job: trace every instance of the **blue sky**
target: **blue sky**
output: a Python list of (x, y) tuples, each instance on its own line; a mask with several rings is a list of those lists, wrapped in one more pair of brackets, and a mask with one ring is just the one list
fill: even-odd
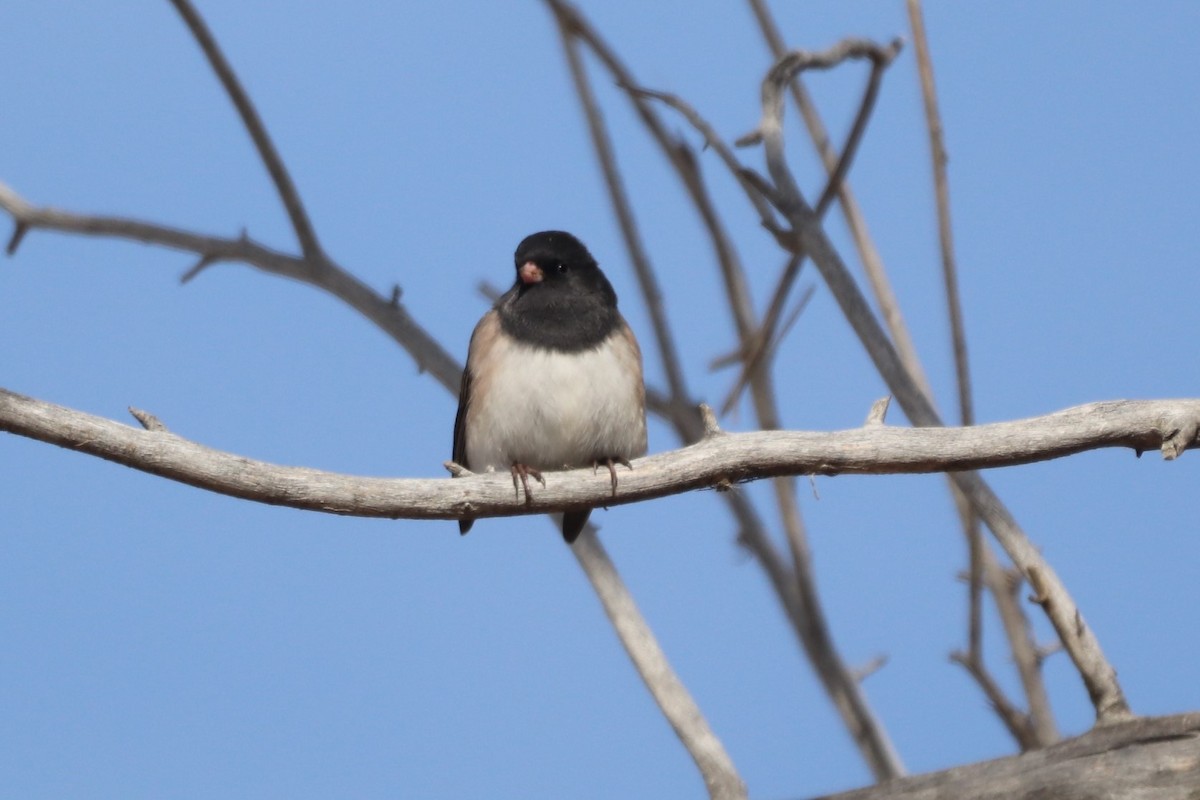
[[(699, 797), (701, 780), (634, 673), (576, 563), (544, 519), (483, 520), (463, 539), (454, 524), (341, 519), (223, 498), (11, 435), (0, 440), (0, 778), (16, 797)], [(926, 9), (946, 130), (963, 297), (980, 420), (1014, 419), (1100, 399), (1196, 396), (1189, 346), (1200, 326), (1193, 234), (1200, 205), (1200, 127), (1190, 54), (1200, 18), (1195, 4), (935, 4)], [(585, 240), (604, 266), (645, 346), (650, 384), (663, 384), (645, 315), (597, 171), (549, 14), (539, 3), (327, 4), (202, 2), (200, 6), (273, 133), (330, 254), (381, 292), (398, 282), (413, 316), (460, 358), (485, 303), (475, 285), (509, 282), (514, 245), (532, 230), (566, 227)], [(152, 411), (181, 436), (258, 459), (375, 476), (438, 476), (448, 455), (455, 402), (388, 339), (328, 296), (239, 266), (218, 266), (181, 289), (189, 256), (139, 246), (34, 233), (0, 268), (0, 386), (115, 419), (131, 405)], [(272, 188), (231, 108), (169, 4), (39, 4), (6, 9), (0, 29), (0, 179), (34, 203), (132, 216), (292, 248), (293, 240)], [(709, 492), (599, 512), (605, 543), (675, 666), (757, 797), (803, 796), (853, 787), (869, 780), (758, 570), (735, 546), (732, 520)], [(1009, 754), (1013, 747), (974, 686), (946, 656), (964, 642), (963, 546), (941, 478), (829, 477), (799, 483), (822, 595), (843, 656), (854, 665), (889, 656), (865, 690), (912, 772)], [(1114, 663), (1135, 711), (1156, 714), (1200, 708), (1191, 613), (1200, 601), (1200, 545), (1188, 510), (1200, 464), (1108, 450), (987, 476), (1063, 577)], [(851, 178), (944, 408), (953, 394), (920, 100), (910, 47), (891, 69)], [(583, 7), (645, 85), (683, 94), (731, 140), (755, 125), (759, 77), (769, 63), (748, 10), (738, 3), (585, 3)], [(696, 397), (719, 402), (731, 377), (706, 367), (734, 341), (713, 259), (695, 214), (615, 89), (594, 73)], [(789, 428), (856, 427), (884, 388), (822, 287), (778, 356), (777, 387)], [(819, 49), (850, 33), (884, 39), (907, 32), (903, 3), (810, 2), (777, 10), (789, 44)], [(703, 162), (762, 305), (782, 259), (711, 154)], [(1045, 667), (1060, 728), (1070, 734), (1089, 727), (1091, 707), (1066, 657)], [(862, 73), (850, 67), (810, 83), (832, 130), (845, 130)], [(821, 184), (802, 135), (790, 138), (797, 173), (810, 194)], [(1005, 687), (1016, 685), (992, 626), (987, 646)], [(651, 425), (652, 452), (676, 446), (666, 427)], [(851, 256), (841, 219), (831, 214), (830, 235)], [(723, 422), (732, 431), (752, 424), (746, 407)], [(769, 514), (768, 487), (745, 487)]]

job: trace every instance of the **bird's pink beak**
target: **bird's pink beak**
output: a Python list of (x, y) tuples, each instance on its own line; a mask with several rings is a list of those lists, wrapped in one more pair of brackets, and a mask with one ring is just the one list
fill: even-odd
[(541, 282), (543, 279), (543, 273), (540, 267), (531, 261), (521, 265), (518, 271), (520, 281), (525, 284), (532, 284)]

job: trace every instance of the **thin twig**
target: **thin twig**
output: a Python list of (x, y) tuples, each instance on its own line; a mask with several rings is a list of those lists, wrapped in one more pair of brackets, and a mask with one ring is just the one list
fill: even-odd
[[(744, 165), (736, 157), (732, 149), (705, 118), (701, 116), (695, 108), (677, 95), (621, 82), (619, 86), (636, 98), (654, 99), (675, 110), (683, 116), (702, 137), (706, 148), (712, 149), (725, 164), (730, 173), (745, 186), (748, 180)], [(770, 204), (756, 192), (747, 191), (747, 195), (758, 213), (763, 224), (776, 225), (774, 211)]]
[(680, 400), (688, 396), (677, 346), (666, 313), (660, 286), (644, 247), (616, 161), (610, 139), (580, 56), (575, 38), (568, 23), (560, 20), (560, 34), (574, 86), (584, 112), (593, 146), (598, 158), (612, 207), (616, 215), (653, 328), (661, 362), (672, 396)]
[(318, 261), (273, 250), (243, 234), (235, 239), (211, 236), (153, 223), (121, 217), (82, 214), (33, 205), (0, 182), (0, 208), (8, 212), (17, 224), (31, 230), (52, 230), (64, 233), (139, 242), (180, 250), (214, 262), (243, 263), (265, 272), (309, 284), (328, 292), (349, 305), (388, 334), (413, 357), (420, 371), (429, 373), (456, 396), (463, 367), (411, 317), (404, 305), (374, 291), (326, 256), (321, 256)]
[[(960, 424), (969, 425), (975, 423), (968, 354), (951, 224), (946, 151), (929, 46), (919, 0), (908, 0), (907, 6), (929, 135), (942, 267), (956, 377)], [(1058, 740), (1058, 733), (1026, 619), (1013, 593), (1000, 586), (993, 593), (1010, 641), (1029, 706), (1029, 715), (1026, 736), (1017, 740), (1026, 749), (1048, 745)], [(969, 611), (968, 636), (969, 656), (978, 666), (973, 675), (983, 669), (982, 640), (982, 590), (985, 579), (985, 561), (995, 562), (983, 541), (979, 518), (966, 503), (958, 502), (969, 550)], [(993, 563), (991, 572), (998, 572)]]
[[(882, 782), (905, 774), (903, 763), (881, 724), (874, 716), (862, 693), (860, 683), (838, 653), (817, 594), (815, 576), (793, 481), (789, 479), (778, 479), (772, 483), (792, 558), (803, 627), (801, 637), (825, 689), (838, 708), (854, 739), (877, 780)], [(781, 426), (770, 371), (759, 369), (750, 372), (751, 395), (759, 425), (768, 430)], [(747, 332), (742, 339), (743, 347), (749, 347), (754, 333)], [(792, 250), (797, 257), (802, 251)], [(872, 58), (878, 64), (884, 60)]]
[[(933, 395), (881, 258), (873, 242), (864, 218), (848, 181), (843, 181), (839, 187), (840, 207), (876, 301), (901, 361), (933, 405)], [(997, 591), (989, 584), (1033, 715), (1037, 720), (1051, 719), (1049, 730), (1053, 730), (1052, 714), (1024, 608), (1010, 591)], [(813, 143), (828, 171), (832, 173), (838, 160), (821, 119), (798, 74), (789, 84), (791, 95), (800, 112)], [(978, 519), (962, 492), (952, 481), (948, 481), (970, 550), (972, 542), (983, 545), (981, 551), (987, 562), (995, 562), (989, 546), (982, 542)], [(748, 0), (768, 47), (776, 59), (782, 58), (788, 50), (765, 0)], [(775, 239), (787, 249), (787, 238), (776, 234)], [(774, 190), (764, 192), (760, 186), (759, 192), (770, 198)], [(973, 616), (980, 613), (977, 605), (969, 611)], [(1045, 730), (1046, 726), (1039, 724), (1035, 728)]]
[[(764, 80), (762, 92), (763, 118), (760, 124), (769, 173), (783, 201), (778, 207), (796, 231), (804, 251), (811, 257), (874, 364), (910, 420), (917, 426), (935, 426), (943, 424), (933, 405), (904, 366), (845, 265), (829, 241), (800, 192), (784, 156), (782, 128), (782, 92), (785, 84), (795, 72), (809, 65), (823, 67), (848, 57), (883, 58), (891, 49), (859, 40), (847, 40), (822, 53), (792, 52), (779, 61)], [(1132, 716), (1113, 669), (1063, 583), (989, 486), (975, 472), (956, 472), (951, 476), (1013, 561), (1029, 581), (1078, 670), (1094, 706), (1098, 724), (1115, 722)]]
[[(462, 368), (406, 311), (396, 290), (389, 299), (381, 296), (325, 256), (290, 177), (258, 114), (202, 19), (187, 0), (172, 0), (201, 46), (243, 120), (277, 188), (295, 230), (303, 255), (300, 259), (269, 250), (243, 236), (236, 240), (206, 237), (151, 224), (105, 217), (99, 230), (92, 224), (98, 220), (77, 215), (73, 219), (42, 213), (42, 227), (55, 227), (64, 231), (137, 239), (187, 250), (200, 256), (196, 269), (219, 260), (243, 261), (266, 271), (298, 279), (324, 289), (359, 311), (391, 336), (414, 357), (421, 372), (427, 370), (453, 394), (457, 395)], [(657, 647), (634, 605), (626, 604), (615, 612), (605, 603), (611, 617), (622, 617), (617, 632), (630, 656), (650, 646)], [(22, 235), (33, 225), (29, 220), (47, 210), (33, 208), (10, 192), (17, 202), (8, 204), (17, 226), (9, 246), (14, 250)], [(662, 685), (662, 669), (643, 674), (648, 691), (661, 703), (660, 692), (676, 691)], [(577, 556), (590, 580), (601, 567), (589, 548)], [(734, 783), (718, 781), (721, 797), (743, 797), (746, 792), (726, 792)], [(688, 714), (684, 721), (698, 732), (704, 724), (698, 714)], [(625, 638), (625, 628), (639, 628), (644, 632), (635, 642)], [(611, 588), (620, 582), (609, 562), (607, 583)], [(317, 510), (336, 511), (331, 505), (320, 505)], [(0, 195), (0, 206), (6, 198)]]
[(223, 53), (207, 25), (189, 0), (171, 0), (203, 52), (238, 113), (266, 168), (285, 208), (303, 253), (307, 258), (317, 258), (322, 252), (316, 234), (296, 188), (277, 149), (273, 143), (258, 112)]
[[(848, 180), (843, 180), (838, 187), (838, 205), (849, 230), (873, 293), (890, 335), (903, 362), (929, 397), (933, 396), (884, 266)], [(811, 139), (828, 173), (832, 174), (839, 160), (838, 154), (831, 145), (829, 135), (799, 75), (789, 83), (788, 89), (800, 112)], [(765, 0), (747, 0), (774, 59), (781, 59), (787, 52), (786, 45)]]
[[(1000, 565), (990, 547), (980, 547), (982, 581), (994, 599), (1007, 640), (1011, 643), (1011, 654), (1025, 694), (1031, 722), (1030, 730), (1036, 742), (1035, 747), (1045, 747), (1059, 740), (1059, 735), (1042, 672), (1042, 656), (1035, 639), (1032, 626), (1019, 597), (1022, 582), (1021, 575)], [(981, 641), (979, 660), (983, 659)]]
[[(765, 568), (783, 602), (805, 651), (874, 773), (882, 780), (903, 773), (903, 768), (883, 728), (871, 712), (856, 680), (838, 655), (817, 596), (804, 531), (791, 479), (773, 481), (782, 520), (793, 558), (794, 573), (789, 577), (780, 571), (781, 560), (757, 526), (757, 515), (750, 521), (744, 503), (730, 503), (742, 525), (742, 540)], [(630, 73), (579, 12), (562, 0), (547, 0), (562, 24), (582, 38), (630, 96), (642, 120), (680, 176), (711, 237), (741, 341), (757, 327), (744, 273), (735, 251), (708, 196), (696, 162), (687, 146), (668, 135), (653, 109), (645, 102), (651, 94), (638, 89)], [(759, 371), (753, 381), (756, 410), (762, 427), (780, 426), (769, 374)], [(709, 127), (705, 137), (719, 149), (730, 169), (738, 162)], [(748, 194), (755, 185), (746, 170), (739, 170), (739, 178)], [(768, 214), (762, 219), (767, 230), (779, 230)]]
[(1022, 751), (1036, 749), (1042, 745), (1032, 730), (1030, 716), (1011, 704), (985, 666), (983, 662), (970, 653), (951, 653), (950, 660), (963, 666), (980, 687), (988, 701), (1012, 736), (1018, 743)]
[(647, 685), (658, 687), (653, 696), (661, 711), (696, 762), (704, 779), (711, 798), (746, 798), (746, 789), (723, 745), (707, 724), (699, 708), (674, 671), (599, 540), (589, 529), (571, 548), (583, 568), (632, 662)]
[(961, 424), (969, 425), (974, 423), (974, 415), (969, 365), (950, 215), (950, 204), (947, 171), (947, 158), (930, 53), (919, 0), (906, 0), (914, 43), (929, 136), (933, 171), (942, 266), (955, 363)]
[[(770, 296), (768, 309), (758, 330), (750, 339), (750, 350), (744, 354), (742, 371), (722, 405), (722, 413), (730, 413), (746, 383), (745, 377), (748, 372), (761, 368), (768, 359), (767, 351), (776, 337), (776, 331), (787, 299), (804, 263), (803, 253), (793, 253)], [(878, 97), (884, 71), (891, 62), (892, 58), (872, 59), (869, 77), (849, 134), (828, 176), (826, 185), (814, 209), (816, 216), (822, 219), (833, 201), (840, 193)]]

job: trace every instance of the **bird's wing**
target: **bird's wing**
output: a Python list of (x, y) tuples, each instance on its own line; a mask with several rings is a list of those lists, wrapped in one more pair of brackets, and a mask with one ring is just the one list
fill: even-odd
[(467, 446), (466, 441), (466, 419), (469, 400), (471, 393), (471, 372), (470, 359), (462, 374), (458, 407), (454, 425), (452, 459), (456, 463), (463, 467), (470, 468), (466, 461)]
[(468, 420), (472, 403), (477, 401), (476, 394), (481, 390), (486, 392), (488, 373), (485, 368), (481, 381), (479, 365), (486, 365), (500, 333), (499, 317), (494, 309), (486, 313), (474, 329), (469, 346), (466, 366), (461, 380), (459, 402), (454, 427), (452, 459), (458, 464), (468, 469), (473, 469), (467, 458)]

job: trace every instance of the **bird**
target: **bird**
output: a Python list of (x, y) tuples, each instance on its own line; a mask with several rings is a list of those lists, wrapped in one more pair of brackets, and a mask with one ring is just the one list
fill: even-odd
[[(530, 497), (529, 477), (545, 485), (542, 471), (607, 466), (614, 497), (618, 483), (616, 464), (631, 468), (630, 461), (648, 450), (641, 351), (634, 333), (617, 308), (617, 294), (584, 243), (568, 232), (551, 230), (532, 234), (521, 240), (514, 254), (515, 282), (480, 319), (471, 336), (454, 427), (453, 461), (472, 472), (510, 470), (515, 493), (524, 490), (527, 503)], [(564, 512), (562, 537), (570, 545), (579, 535), (591, 514), (591, 508)], [(460, 533), (467, 534), (475, 520), (460, 519)]]

